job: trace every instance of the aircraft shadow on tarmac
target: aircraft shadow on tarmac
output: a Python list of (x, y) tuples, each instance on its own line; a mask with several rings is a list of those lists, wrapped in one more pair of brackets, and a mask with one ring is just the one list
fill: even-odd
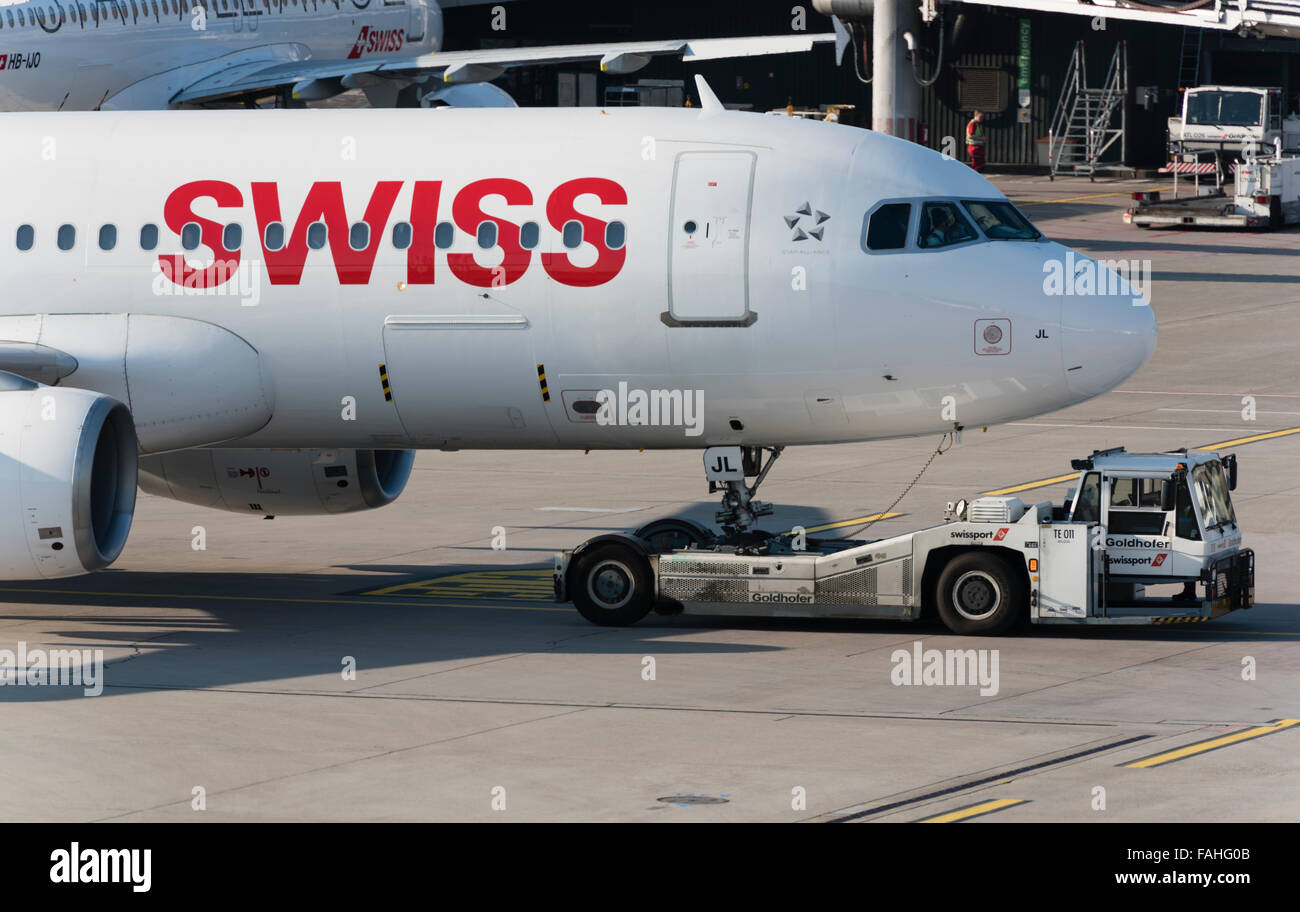
[[(50, 632), (33, 627), (28, 648), (133, 650), (133, 654), (106, 658), (103, 697), (167, 690), (232, 689), (257, 692), (256, 683), (275, 681), (275, 692), (339, 693), (374, 692), (389, 682), (432, 677), (470, 661), (540, 653), (569, 653), (576, 656), (717, 655), (782, 651), (783, 645), (674, 639), (672, 634), (710, 630), (885, 635), (906, 645), (907, 640), (944, 637), (946, 645), (986, 646), (1013, 638), (1239, 641), (1261, 628), (1300, 638), (1294, 622), (1295, 606), (1264, 604), (1247, 613), (1201, 625), (1179, 627), (1055, 628), (1024, 626), (1004, 638), (956, 638), (932, 617), (916, 622), (774, 618), (649, 617), (629, 628), (598, 628), (587, 623), (571, 607), (526, 600), (510, 605), (503, 599), (453, 601), (358, 594), (408, 581), (484, 570), (483, 565), (335, 567), (373, 575), (363, 590), (358, 575), (107, 571), (83, 578), (0, 588), (0, 626), (55, 621), (61, 629)], [(35, 702), (84, 698), (79, 686), (0, 686), (0, 702)], [(355, 656), (358, 669), (393, 669), (376, 681), (373, 674), (343, 682), (340, 673), (344, 656)], [(533, 565), (491, 568), (509, 570), (538, 569)], [(0, 648), (15, 648), (6, 636)]]
[[(429, 663), (459, 663), (533, 653), (630, 656), (775, 652), (780, 646), (664, 639), (666, 629), (650, 621), (630, 628), (598, 628), (587, 623), (571, 607), (533, 601), (432, 599), (360, 595), (356, 574), (170, 573), (111, 570), (76, 579), (0, 587), (0, 624), (10, 628), (0, 648), (15, 649), (15, 640), (27, 639), (29, 648), (133, 650), (134, 654), (105, 656), (103, 697), (172, 689), (249, 688), (258, 682), (303, 680), (297, 685), (276, 683), (275, 690), (346, 693), (383, 686), (383, 682), (449, 671), (448, 666), (429, 667)], [(420, 578), (484, 570), (483, 564), (383, 568), (367, 565), (359, 568), (374, 574), (365, 591), (402, 583), (416, 570)], [(1, 686), (0, 702), (37, 702), (84, 697), (80, 686)], [(408, 676), (398, 672), (373, 680), (342, 681), (340, 674), (344, 656), (354, 656), (358, 668), (370, 670), (423, 666)], [(42, 630), (43, 620), (58, 626)]]

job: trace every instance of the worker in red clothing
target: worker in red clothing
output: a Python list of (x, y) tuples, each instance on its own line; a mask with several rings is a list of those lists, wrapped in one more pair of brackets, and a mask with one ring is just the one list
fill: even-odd
[(975, 110), (966, 130), (967, 149), (970, 160), (970, 166), (978, 173), (982, 172), (986, 164), (985, 151), (986, 137), (983, 123), (984, 115), (982, 111)]

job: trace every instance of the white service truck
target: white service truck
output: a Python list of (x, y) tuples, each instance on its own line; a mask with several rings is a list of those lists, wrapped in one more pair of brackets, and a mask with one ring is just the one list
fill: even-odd
[(756, 533), (720, 538), (687, 519), (663, 519), (631, 534), (603, 534), (559, 555), (554, 568), (555, 594), (595, 624), (618, 626), (635, 623), (649, 613), (916, 620), (932, 609), (954, 633), (992, 635), (1024, 619), (1040, 624), (1156, 624), (1204, 621), (1254, 604), (1254, 554), (1245, 548), (1230, 497), (1237, 475), (1236, 457), (1184, 450), (1144, 454), (1117, 448), (1072, 461), (1080, 479), (1063, 504), (1026, 504), (1016, 497), (986, 497), (949, 504), (944, 523), (872, 542)]
[(1247, 156), (1236, 164), (1232, 196), (1220, 191), (1188, 197), (1162, 198), (1160, 191), (1140, 191), (1133, 193), (1134, 205), (1124, 213), (1124, 222), (1141, 227), (1273, 228), (1300, 222), (1300, 156), (1280, 152), (1266, 157)]
[(1171, 153), (1215, 151), (1228, 160), (1248, 149), (1261, 151), (1280, 145), (1282, 151), (1300, 151), (1300, 119), (1287, 111), (1281, 88), (1208, 85), (1191, 88), (1184, 93), (1181, 116), (1168, 119), (1168, 137)]

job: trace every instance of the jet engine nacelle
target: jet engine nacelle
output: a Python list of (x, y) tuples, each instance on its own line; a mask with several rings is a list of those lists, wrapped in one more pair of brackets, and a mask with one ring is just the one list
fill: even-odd
[(88, 390), (44, 386), (10, 373), (0, 372), (0, 579), (29, 579), (67, 577), (106, 567), (119, 556), (129, 533), (135, 504), (137, 475), (137, 439), (130, 411), (119, 401)]
[(339, 514), (382, 507), (396, 500), (406, 485), (414, 459), (414, 450), (322, 450), (224, 449), (190, 449), (140, 458), (139, 486), (148, 493), (206, 507), (241, 513), (299, 515)]

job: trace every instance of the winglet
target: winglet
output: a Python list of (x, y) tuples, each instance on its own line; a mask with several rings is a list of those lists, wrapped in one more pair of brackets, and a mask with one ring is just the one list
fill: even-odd
[(708, 114), (724, 113), (726, 109), (709, 86), (703, 75), (696, 73), (695, 78), (696, 85), (700, 98), (702, 113)]
[(835, 39), (835, 49), (837, 66), (842, 65), (844, 53), (850, 41), (853, 40), (847, 28), (837, 15), (832, 17)]

